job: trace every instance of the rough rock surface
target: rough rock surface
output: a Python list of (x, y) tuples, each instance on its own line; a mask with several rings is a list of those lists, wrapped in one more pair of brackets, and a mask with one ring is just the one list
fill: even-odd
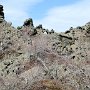
[(4, 18), (3, 6), (1, 4), (0, 6), (0, 22), (2, 22)]
[[(23, 26), (17, 28), (17, 29), (11, 26), (11, 23), (6, 22), (8, 21), (2, 20), (0, 23), (0, 90), (90, 90), (90, 22), (86, 24), (83, 26), (79, 26), (75, 28), (71, 28), (65, 32), (61, 33), (55, 33), (53, 29), (50, 31), (46, 29), (45, 29), (40, 25), (36, 27), (34, 27), (33, 22), (34, 21), (30, 18), (24, 22)], [(0, 11), (1, 13), (3, 7), (4, 6), (0, 5)], [(4, 20), (4, 16), (2, 16), (3, 18)]]

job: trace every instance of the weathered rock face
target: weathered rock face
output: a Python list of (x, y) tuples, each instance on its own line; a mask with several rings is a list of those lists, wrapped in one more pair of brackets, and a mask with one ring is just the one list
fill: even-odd
[(90, 28), (90, 23), (85, 24), (87, 25), (76, 27), (78, 28), (72, 28), (64, 33), (57, 33), (52, 30), (50, 31), (46, 29), (43, 29), (42, 25), (39, 25), (39, 27), (34, 27), (32, 18), (25, 21), (23, 26), (19, 27), (17, 29), (11, 26), (11, 23), (6, 22), (5, 20), (1, 23), (0, 24), (0, 90), (90, 90), (90, 35), (89, 37), (90, 33), (89, 34)]
[(1, 4), (0, 6), (0, 22), (2, 22), (4, 18), (3, 6)]

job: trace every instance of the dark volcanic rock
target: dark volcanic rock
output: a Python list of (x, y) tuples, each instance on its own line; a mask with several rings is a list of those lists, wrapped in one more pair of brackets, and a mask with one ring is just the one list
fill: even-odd
[(3, 6), (1, 4), (0, 6), (0, 22), (2, 22), (4, 18)]
[(3, 11), (3, 7), (4, 6), (0, 5), (0, 11)]
[(32, 18), (30, 18), (25, 21), (23, 26), (32, 26), (33, 28), (33, 22)]

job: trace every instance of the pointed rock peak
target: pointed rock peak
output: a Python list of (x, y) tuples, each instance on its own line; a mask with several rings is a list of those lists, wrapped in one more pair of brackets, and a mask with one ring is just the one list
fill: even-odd
[(4, 18), (3, 6), (1, 4), (0, 6), (0, 22), (3, 22)]
[(0, 7), (0, 11), (3, 10), (3, 6), (1, 4)]
[(33, 28), (33, 22), (32, 18), (28, 18), (30, 19), (26, 19), (24, 22), (23, 26), (32, 26)]

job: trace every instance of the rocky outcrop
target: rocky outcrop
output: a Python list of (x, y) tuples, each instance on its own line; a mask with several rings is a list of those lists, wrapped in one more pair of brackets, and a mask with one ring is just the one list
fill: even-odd
[(33, 27), (33, 22), (32, 18), (29, 18), (28, 20), (27, 18), (23, 25), (24, 26), (28, 26)]
[(0, 5), (0, 21), (1, 23), (4, 19), (4, 16), (3, 7), (4, 6)]
[[(24, 22), (23, 26), (17, 28), (17, 29), (11, 26), (11, 23), (6, 22), (5, 20), (1, 23), (0, 24), (0, 90), (90, 90), (90, 36), (89, 38), (90, 32), (90, 23), (87, 23), (87, 24), (83, 26), (79, 26), (75, 28), (71, 27), (68, 31), (61, 33), (57, 33), (53, 30), (49, 31), (48, 29), (43, 29), (43, 25), (39, 25), (39, 27), (34, 27), (32, 18), (28, 19)], [(0, 6), (0, 7), (4, 8), (1, 6)], [(4, 15), (3, 18), (4, 20)]]

